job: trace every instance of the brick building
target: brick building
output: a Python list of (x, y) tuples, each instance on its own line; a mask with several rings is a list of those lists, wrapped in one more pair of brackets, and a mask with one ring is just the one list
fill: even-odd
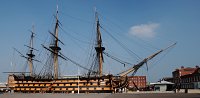
[(130, 89), (137, 90), (137, 88), (141, 90), (145, 88), (146, 88), (146, 82), (147, 84), (146, 80), (146, 76), (129, 76), (128, 79), (129, 82), (128, 87)]
[(180, 69), (176, 69), (176, 70), (172, 72), (172, 76), (174, 77), (171, 78), (164, 78), (165, 81), (169, 81), (175, 83), (176, 88), (185, 89), (200, 89), (200, 70), (199, 66), (197, 66), (193, 68), (187, 67), (188, 68), (181, 67)]
[(191, 67), (184, 68), (183, 65), (180, 69), (176, 69), (176, 70), (172, 72), (173, 77), (175, 78), (179, 77), (190, 74), (194, 73), (196, 70), (196, 69), (200, 68), (197, 66), (194, 68), (189, 68)]

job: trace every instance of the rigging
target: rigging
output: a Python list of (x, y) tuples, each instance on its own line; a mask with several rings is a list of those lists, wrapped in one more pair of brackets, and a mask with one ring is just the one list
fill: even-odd
[(118, 62), (124, 65), (125, 67), (126, 64), (130, 65), (134, 65), (130, 63), (129, 63), (118, 58), (111, 55), (106, 52), (104, 52), (102, 53), (109, 57)]
[(109, 32), (101, 26), (100, 27), (112, 38), (125, 50), (130, 54), (132, 54), (136, 56), (138, 58), (136, 59), (141, 59), (137, 54), (126, 47), (126, 45), (121, 42), (117, 39)]

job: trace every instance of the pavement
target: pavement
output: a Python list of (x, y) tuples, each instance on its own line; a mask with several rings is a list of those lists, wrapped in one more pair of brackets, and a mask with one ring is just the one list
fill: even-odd
[(123, 93), (119, 94), (51, 94), (53, 93), (37, 94), (39, 93), (35, 94), (31, 93), (32, 94), (22, 93), (3, 93), (5, 94), (0, 94), (0, 98), (200, 98), (200, 94), (193, 94), (177, 93), (152, 93), (140, 94), (142, 93), (136, 94), (126, 94), (128, 93), (121, 94)]

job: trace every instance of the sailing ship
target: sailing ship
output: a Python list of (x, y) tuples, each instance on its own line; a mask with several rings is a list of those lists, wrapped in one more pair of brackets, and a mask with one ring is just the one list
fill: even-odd
[[(23, 57), (27, 59), (28, 61), (30, 71), (28, 74), (23, 72), (21, 73), (16, 73), (14, 72), (9, 74), (8, 79), (8, 84), (9, 88), (15, 92), (30, 93), (114, 93), (118, 90), (124, 88), (126, 88), (128, 84), (128, 80), (127, 76), (129, 73), (133, 73), (137, 72), (138, 69), (156, 56), (165, 50), (175, 45), (175, 44), (172, 45), (155, 53), (144, 59), (140, 62), (136, 64), (132, 65), (132, 67), (124, 71), (123, 71), (117, 75), (107, 74), (103, 74), (103, 56), (105, 48), (102, 44), (102, 38), (100, 30), (100, 24), (97, 11), (96, 13), (95, 11), (96, 23), (96, 46), (94, 47), (96, 51), (96, 60), (97, 62), (95, 68), (92, 68), (88, 69), (82, 66), (71, 59), (65, 56), (60, 52), (61, 48), (60, 46), (59, 48), (59, 43), (63, 44), (61, 40), (59, 39), (58, 34), (59, 25), (58, 14), (58, 9), (56, 12), (56, 22), (54, 30), (54, 32), (49, 32), (52, 37), (53, 37), (52, 42), (47, 48), (45, 45), (41, 45), (52, 54), (50, 56), (53, 62), (49, 63), (49, 66), (51, 66), (53, 70), (53, 72), (49, 71), (46, 72), (43, 76), (37, 75), (33, 72), (33, 61), (36, 61), (41, 62), (33, 58), (36, 56), (34, 55), (33, 51), (37, 50), (33, 48), (33, 45), (34, 31), (32, 31), (30, 43), (29, 47), (28, 45), (29, 51), (25, 56), (18, 51), (21, 55)], [(68, 77), (59, 77), (58, 71), (59, 62), (58, 64), (59, 57), (62, 59), (67, 60), (79, 66), (88, 70), (88, 74), (87, 75)]]

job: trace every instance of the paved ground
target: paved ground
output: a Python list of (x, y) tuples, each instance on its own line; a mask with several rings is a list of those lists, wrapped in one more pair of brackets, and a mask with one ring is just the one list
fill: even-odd
[(180, 94), (168, 93), (159, 93), (155, 94), (157, 93), (152, 94), (148, 93), (150, 94), (29, 94), (17, 93), (13, 94), (9, 93), (4, 93), (6, 94), (0, 94), (0, 98), (200, 98), (200, 94), (187, 94), (181, 93), (183, 94), (178, 93)]

